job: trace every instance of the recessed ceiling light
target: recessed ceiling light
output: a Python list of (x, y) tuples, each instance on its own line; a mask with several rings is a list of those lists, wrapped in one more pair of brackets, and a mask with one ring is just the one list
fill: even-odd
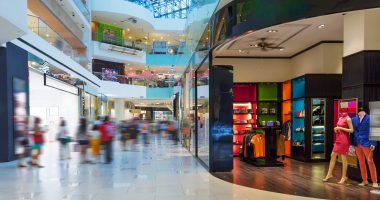
[(278, 50), (283, 51), (284, 51), (284, 48), (281, 48)]
[(50, 37), (50, 35), (48, 34), (46, 34), (46, 37)]
[(127, 31), (130, 31), (129, 27), (128, 29), (127, 27)]
[(273, 29), (266, 31), (269, 33), (274, 33), (278, 32), (278, 30), (274, 30)]
[(129, 39), (132, 39), (132, 36), (129, 36)]
[(243, 51), (239, 49), (238, 52), (241, 53)]
[(322, 24), (317, 27), (320, 29), (325, 27), (325, 24)]

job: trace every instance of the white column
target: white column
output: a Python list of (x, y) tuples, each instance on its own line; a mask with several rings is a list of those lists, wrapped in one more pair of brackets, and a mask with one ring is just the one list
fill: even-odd
[(380, 50), (380, 23), (379, 25), (380, 17), (380, 11), (377, 9), (370, 9), (368, 10), (364, 10), (352, 12), (345, 14), (344, 19), (344, 57), (364, 50)]

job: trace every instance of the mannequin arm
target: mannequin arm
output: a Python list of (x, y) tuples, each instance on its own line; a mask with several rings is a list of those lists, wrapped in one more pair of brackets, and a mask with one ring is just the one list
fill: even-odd
[(347, 128), (339, 127), (335, 127), (339, 130), (341, 130), (345, 132), (352, 133), (354, 132), (354, 130), (351, 118), (347, 118), (347, 123), (349, 127), (347, 130)]

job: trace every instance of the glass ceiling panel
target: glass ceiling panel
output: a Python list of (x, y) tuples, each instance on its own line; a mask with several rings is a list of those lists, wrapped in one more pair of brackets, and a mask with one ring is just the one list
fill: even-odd
[(154, 17), (157, 18), (175, 18), (186, 19), (191, 8), (198, 5), (202, 0), (126, 0), (141, 5), (150, 10), (154, 13)]

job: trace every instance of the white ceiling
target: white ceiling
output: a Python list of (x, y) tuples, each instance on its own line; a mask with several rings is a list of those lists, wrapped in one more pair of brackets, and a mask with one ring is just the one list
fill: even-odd
[[(334, 14), (325, 16), (301, 20), (283, 24), (248, 33), (225, 43), (215, 49), (214, 56), (227, 56), (250, 57), (289, 57), (298, 53), (322, 41), (343, 41), (343, 14)], [(283, 50), (275, 49), (264, 51), (254, 46), (259, 42), (261, 38), (266, 38), (266, 42), (274, 44), (272, 46), (283, 47)], [(324, 28), (319, 28), (317, 27), (323, 24)], [(270, 30), (275, 30), (278, 32), (267, 32)]]

